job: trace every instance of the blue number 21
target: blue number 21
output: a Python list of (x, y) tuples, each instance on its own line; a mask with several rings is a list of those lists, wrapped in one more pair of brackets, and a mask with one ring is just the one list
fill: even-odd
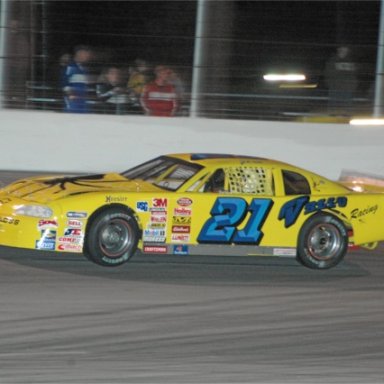
[[(270, 199), (253, 199), (249, 206), (245, 200), (241, 198), (219, 197), (215, 202), (211, 210), (211, 216), (204, 225), (197, 239), (198, 243), (220, 243), (255, 244), (259, 244), (263, 235), (261, 228), (274, 202)], [(244, 220), (248, 212), (251, 214), (244, 228), (240, 230), (236, 229)]]

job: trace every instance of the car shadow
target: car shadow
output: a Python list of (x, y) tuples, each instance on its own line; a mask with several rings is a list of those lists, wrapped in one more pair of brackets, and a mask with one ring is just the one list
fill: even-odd
[(190, 285), (203, 284), (211, 285), (216, 284), (250, 284), (254, 285), (261, 284), (304, 284), (309, 285), (329, 282), (335, 280), (367, 276), (371, 273), (358, 264), (347, 260), (345, 260), (337, 266), (328, 270), (314, 270), (306, 268), (291, 258), (264, 257), (194, 256), (144, 255), (138, 251), (127, 264), (117, 267), (103, 267), (95, 264), (86, 259), (82, 254), (60, 253), (12, 248), (0, 246), (0, 259), (19, 265), (41, 270), (85, 276), (101, 277), (107, 279), (125, 280), (169, 284), (186, 284)]

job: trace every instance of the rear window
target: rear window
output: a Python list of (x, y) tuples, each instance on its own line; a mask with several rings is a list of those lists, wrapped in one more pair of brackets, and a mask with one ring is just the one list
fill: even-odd
[(284, 170), (282, 171), (285, 193), (287, 195), (291, 195), (310, 194), (311, 192), (309, 183), (306, 178), (302, 175), (298, 173), (290, 171)]

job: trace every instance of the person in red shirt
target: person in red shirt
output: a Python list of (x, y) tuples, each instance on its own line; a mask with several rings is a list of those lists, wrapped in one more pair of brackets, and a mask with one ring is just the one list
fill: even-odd
[(141, 104), (147, 116), (168, 116), (166, 117), (174, 116), (178, 106), (178, 99), (176, 89), (169, 81), (170, 75), (170, 69), (164, 66), (157, 66), (155, 69), (155, 73), (156, 77), (154, 81), (146, 85), (141, 96)]

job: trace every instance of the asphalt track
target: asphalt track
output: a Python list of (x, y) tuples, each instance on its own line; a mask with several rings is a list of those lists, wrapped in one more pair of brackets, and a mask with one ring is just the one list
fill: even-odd
[[(92, 264), (80, 255), (33, 251), (0, 247), (0, 383), (125, 383), (374, 383), (384, 383), (384, 245), (373, 251), (352, 251), (341, 265), (327, 271), (315, 271), (304, 268), (292, 259), (274, 258), (159, 256), (136, 255), (128, 264), (118, 268), (105, 268)], [(0, 181), (14, 178), (15, 174), (1, 172)]]

